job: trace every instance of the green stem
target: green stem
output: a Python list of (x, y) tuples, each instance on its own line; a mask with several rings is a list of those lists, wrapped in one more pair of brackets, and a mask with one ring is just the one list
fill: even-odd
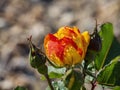
[(92, 77), (96, 79), (96, 76), (92, 73), (90, 71), (86, 70), (85, 73)]
[(51, 90), (55, 90), (54, 89), (52, 85), (51, 81), (47, 73), (45, 76), (49, 85), (49, 88), (50, 86)]

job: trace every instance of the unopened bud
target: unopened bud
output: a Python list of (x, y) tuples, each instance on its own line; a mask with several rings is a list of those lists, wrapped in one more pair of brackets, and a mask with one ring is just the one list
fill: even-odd
[(98, 33), (95, 33), (92, 37), (91, 35), (90, 45), (89, 43), (88, 49), (98, 52), (101, 50), (102, 46), (102, 42), (100, 37)]
[(29, 40), (30, 49), (30, 53), (29, 57), (30, 59), (30, 63), (33, 68), (38, 68), (42, 65), (45, 64), (46, 60), (45, 54), (44, 56), (41, 52), (40, 54), (40, 49), (35, 46), (31, 41), (31, 38), (27, 39)]
[(38, 68), (37, 69), (39, 73), (44, 75), (48, 74), (48, 68), (45, 64), (43, 65), (42, 65)]

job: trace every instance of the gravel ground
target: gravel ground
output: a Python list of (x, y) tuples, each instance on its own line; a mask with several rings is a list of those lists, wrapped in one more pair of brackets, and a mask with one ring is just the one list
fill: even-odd
[(32, 35), (34, 43), (39, 46), (43, 44), (43, 40), (44, 36), (48, 33), (53, 33), (57, 31), (61, 26), (78, 26), (81, 31), (81, 32), (85, 30), (89, 30), (89, 32), (92, 32), (95, 26), (95, 19), (97, 19), (99, 24), (106, 22), (110, 22), (113, 23), (114, 27), (114, 33), (117, 38), (120, 39), (120, 29), (119, 31), (120, 25), (120, 0), (0, 0), (0, 90), (11, 90), (18, 85), (22, 85), (26, 86), (29, 90), (45, 90), (46, 85), (46, 81), (41, 81), (39, 75), (34, 69), (33, 70), (29, 64), (28, 56), (29, 50), (27, 40), (26, 38)]

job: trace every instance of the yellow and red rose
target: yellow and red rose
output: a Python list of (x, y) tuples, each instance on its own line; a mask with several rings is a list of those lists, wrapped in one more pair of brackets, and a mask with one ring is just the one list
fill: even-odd
[(88, 31), (86, 31), (82, 33), (80, 33), (79, 29), (76, 27), (71, 27), (73, 28), (69, 27), (65, 26), (66, 27), (61, 27), (58, 31), (57, 33), (53, 34), (49, 34), (45, 36), (44, 42), (44, 46), (46, 54), (49, 60), (54, 64), (60, 67), (67, 66), (76, 65), (74, 64), (80, 63), (82, 62), (86, 54), (87, 48), (89, 44), (90, 39), (90, 35), (89, 35)]

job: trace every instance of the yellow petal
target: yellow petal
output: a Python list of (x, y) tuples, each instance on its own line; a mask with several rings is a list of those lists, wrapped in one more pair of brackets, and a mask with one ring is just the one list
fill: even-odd
[(88, 31), (86, 31), (82, 33), (83, 37), (84, 37), (85, 41), (87, 44), (88, 45), (90, 41), (90, 36)]

